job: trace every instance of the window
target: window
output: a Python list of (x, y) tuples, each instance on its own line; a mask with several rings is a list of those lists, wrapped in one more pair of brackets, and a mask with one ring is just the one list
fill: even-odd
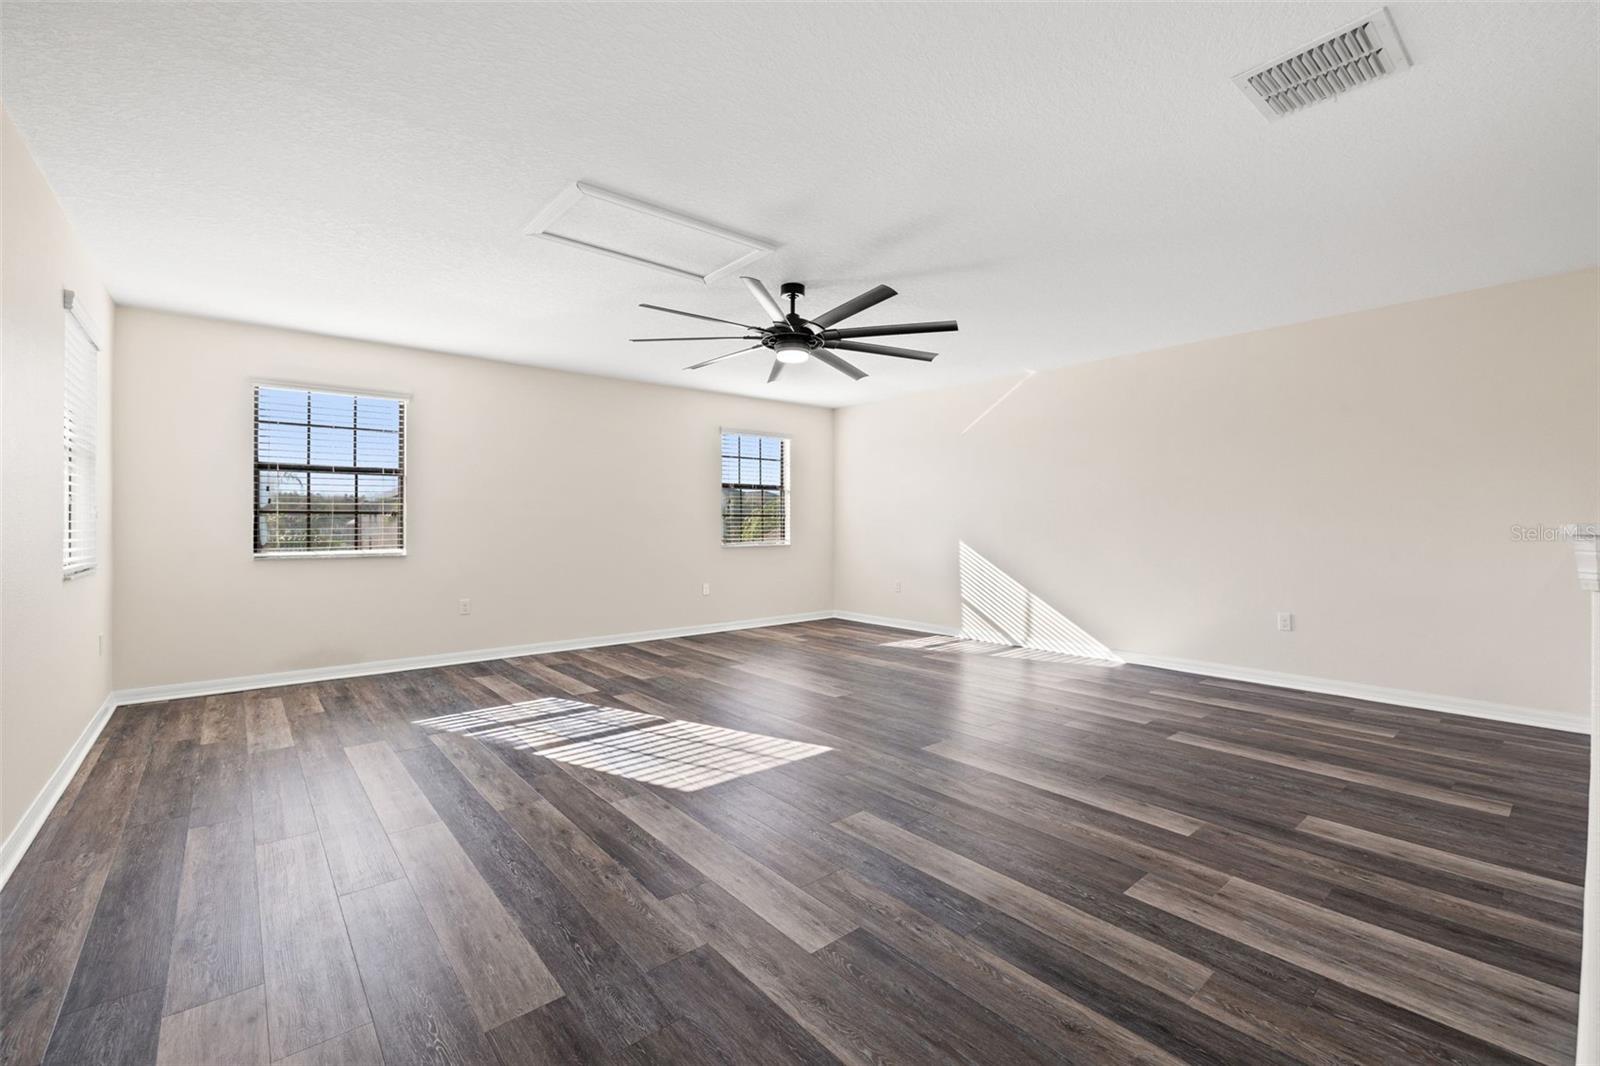
[(98, 344), (95, 339), (96, 333), (72, 291), (63, 290), (63, 305), (65, 313), (63, 432), (64, 472), (63, 576), (70, 578), (92, 571), (97, 563), (97, 494), (96, 461), (98, 426)]
[(405, 400), (264, 385), (255, 386), (254, 549), (257, 556), (290, 556), (314, 554), (402, 554), (405, 546), (404, 491)]
[(721, 439), (722, 514), (722, 541), (724, 545), (786, 545), (790, 543), (789, 523), (790, 511), (790, 441), (785, 438), (739, 433), (723, 432)]

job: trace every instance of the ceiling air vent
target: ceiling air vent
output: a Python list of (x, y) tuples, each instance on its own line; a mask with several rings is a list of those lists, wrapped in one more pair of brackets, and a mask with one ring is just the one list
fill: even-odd
[(1386, 7), (1285, 55), (1236, 75), (1232, 80), (1267, 119), (1277, 119), (1339, 96), (1362, 85), (1407, 69), (1412, 65)]

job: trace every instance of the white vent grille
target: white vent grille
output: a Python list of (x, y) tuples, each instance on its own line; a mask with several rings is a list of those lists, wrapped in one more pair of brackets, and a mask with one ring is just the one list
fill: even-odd
[(1279, 58), (1236, 75), (1233, 81), (1268, 119), (1277, 119), (1339, 96), (1362, 85), (1410, 68), (1411, 63), (1386, 7)]

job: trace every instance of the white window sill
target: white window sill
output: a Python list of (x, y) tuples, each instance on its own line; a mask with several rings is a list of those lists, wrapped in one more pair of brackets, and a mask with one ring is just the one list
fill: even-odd
[(792, 542), (754, 542), (732, 543), (724, 542), (721, 547), (732, 549), (769, 548), (784, 548), (792, 546)]
[(90, 564), (63, 571), (63, 581), (71, 581), (92, 574), (97, 568), (97, 564)]
[(334, 558), (350, 558), (383, 557), (390, 558), (403, 557), (408, 553), (403, 549), (398, 550), (347, 550), (255, 552), (252, 557), (258, 560), (300, 559), (317, 558), (323, 559)]

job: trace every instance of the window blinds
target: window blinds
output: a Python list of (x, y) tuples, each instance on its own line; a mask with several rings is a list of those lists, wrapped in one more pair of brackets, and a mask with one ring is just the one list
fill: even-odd
[(402, 553), (405, 546), (404, 493), (405, 401), (401, 399), (260, 385), (255, 386), (254, 551), (262, 556), (339, 553)]
[(71, 290), (62, 292), (65, 322), (63, 416), (64, 477), (63, 574), (69, 578), (92, 570), (97, 564), (97, 517), (98, 347), (89, 323)]
[(726, 545), (790, 544), (790, 441), (780, 437), (724, 432), (721, 437), (722, 504), (722, 542)]

